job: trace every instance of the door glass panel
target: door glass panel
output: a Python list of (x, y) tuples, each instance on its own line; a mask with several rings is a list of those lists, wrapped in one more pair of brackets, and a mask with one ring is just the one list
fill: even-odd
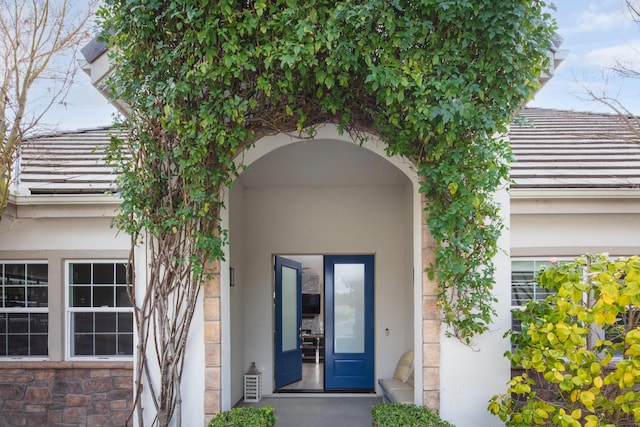
[(365, 264), (335, 264), (334, 269), (334, 345), (335, 353), (363, 353), (365, 349), (365, 296), (364, 292), (365, 274)]
[(297, 286), (296, 281), (297, 277), (297, 273), (295, 269), (284, 266), (282, 268), (282, 351), (297, 350), (298, 338), (297, 315), (298, 309), (297, 304), (298, 300), (297, 295)]

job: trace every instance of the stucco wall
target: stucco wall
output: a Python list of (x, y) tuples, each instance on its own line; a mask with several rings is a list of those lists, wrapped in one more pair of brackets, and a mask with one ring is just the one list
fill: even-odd
[(112, 218), (108, 217), (82, 218), (64, 217), (62, 218), (39, 218), (21, 219), (13, 221), (9, 219), (3, 219), (0, 228), (0, 250), (23, 251), (46, 250), (50, 251), (63, 250), (88, 250), (93, 251), (128, 250), (130, 243), (129, 237), (111, 227)]
[(612, 255), (632, 255), (640, 252), (640, 197), (621, 199), (542, 199), (535, 200), (512, 198), (511, 233), (511, 256), (524, 257), (574, 256), (586, 253), (601, 253), (606, 252)]
[(230, 219), (230, 265), (234, 270), (234, 287), (230, 289), (230, 326), (230, 343), (231, 365), (229, 370), (230, 392), (230, 404), (233, 405), (243, 398), (243, 375), (249, 367), (244, 364), (245, 345), (244, 332), (245, 324), (244, 297), (246, 289), (245, 283), (246, 269), (243, 255), (245, 246), (244, 220), (245, 216), (244, 191), (241, 185), (235, 185), (230, 192), (230, 203), (234, 210), (234, 214)]
[(471, 427), (480, 426), (487, 427), (503, 425), (498, 418), (491, 415), (486, 409), (491, 396), (504, 392), (510, 375), (510, 363), (503, 355), (509, 348), (509, 341), (503, 337), (506, 330), (510, 328), (510, 308), (511, 292), (509, 246), (510, 235), (509, 220), (509, 200), (507, 192), (503, 190), (496, 193), (496, 201), (501, 204), (501, 214), (505, 225), (505, 229), (498, 243), (501, 249), (493, 260), (496, 268), (494, 292), (497, 302), (494, 306), (497, 314), (487, 332), (480, 336), (475, 337), (471, 346), (467, 346), (454, 339), (445, 337), (445, 331), (443, 326), (441, 361), (441, 383), (440, 410), (443, 417), (459, 427)]

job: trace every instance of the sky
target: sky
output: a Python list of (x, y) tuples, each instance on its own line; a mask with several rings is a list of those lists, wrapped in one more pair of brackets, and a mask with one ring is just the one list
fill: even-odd
[[(640, 79), (622, 79), (609, 70), (619, 61), (640, 71), (640, 24), (632, 21), (623, 0), (555, 0), (557, 10), (554, 14), (558, 25), (558, 33), (564, 39), (560, 49), (566, 50), (566, 57), (555, 72), (553, 77), (538, 93), (528, 106), (581, 111), (610, 112), (602, 103), (593, 101), (586, 93), (588, 89), (599, 95), (605, 94), (620, 100), (628, 110), (635, 114), (640, 114)], [(636, 5), (640, 5), (640, 0), (634, 0)]]
[[(603, 112), (611, 112), (602, 104), (587, 98), (586, 89), (620, 99), (631, 112), (640, 115), (640, 79), (621, 79), (608, 70), (619, 60), (640, 70), (640, 24), (632, 22), (624, 6), (624, 0), (555, 0), (556, 11), (551, 11), (558, 23), (558, 33), (564, 39), (560, 48), (566, 53), (566, 57), (551, 79), (528, 104), (528, 106), (569, 110)], [(80, 71), (65, 104), (56, 107), (46, 118), (47, 123), (61, 130), (73, 130), (109, 126), (116, 111), (108, 102), (91, 84), (88, 76)]]

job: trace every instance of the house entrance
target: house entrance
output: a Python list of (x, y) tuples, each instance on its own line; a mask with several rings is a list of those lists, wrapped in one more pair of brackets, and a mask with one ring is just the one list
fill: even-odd
[[(325, 380), (331, 359), (338, 374), (361, 372), (371, 373), (370, 365), (374, 355), (366, 345), (372, 341), (365, 338), (366, 361), (339, 359), (348, 354), (341, 348), (350, 341), (329, 336), (328, 297), (325, 291), (325, 258), (335, 254), (375, 254), (375, 314), (365, 314), (366, 323), (375, 321), (375, 378), (391, 377), (399, 358), (406, 349), (422, 347), (415, 343), (414, 325), (423, 325), (413, 314), (420, 305), (420, 274), (414, 274), (414, 266), (420, 266), (420, 240), (414, 232), (421, 229), (420, 197), (414, 175), (403, 159), (385, 156), (384, 147), (373, 138), (361, 145), (352, 142), (349, 135), (339, 135), (333, 125), (326, 125), (313, 140), (293, 141), (282, 135), (266, 138), (244, 154), (243, 160), (249, 167), (240, 174), (227, 194), (229, 242), (227, 264), (221, 265), (221, 277), (233, 270), (231, 285), (221, 287), (221, 318), (231, 320), (222, 322), (221, 340), (222, 388), (223, 407), (228, 408), (243, 398), (243, 376), (253, 361), (261, 374), (262, 396), (294, 388), (298, 391), (365, 391), (376, 385), (336, 384), (331, 389)], [(274, 254), (301, 263), (301, 287), (299, 304), (301, 325), (291, 327), (295, 341), (300, 342), (301, 380), (284, 379), (276, 384), (276, 352), (276, 339)], [(337, 346), (336, 358), (330, 359), (329, 344)]]
[(369, 391), (374, 390), (374, 255), (299, 255), (275, 256), (274, 264), (275, 276), (274, 384), (276, 392)]

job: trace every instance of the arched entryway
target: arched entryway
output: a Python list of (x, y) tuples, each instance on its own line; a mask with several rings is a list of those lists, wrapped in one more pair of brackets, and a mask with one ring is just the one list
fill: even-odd
[(226, 220), (231, 244), (222, 271), (233, 268), (233, 286), (221, 288), (222, 336), (222, 409), (227, 409), (242, 398), (242, 375), (253, 361), (262, 372), (262, 393), (269, 396), (274, 390), (274, 371), (273, 256), (277, 254), (375, 254), (375, 378), (391, 376), (399, 356), (407, 349), (421, 346), (422, 305), (421, 258), (421, 205), (416, 178), (408, 163), (385, 155), (383, 145), (373, 137), (360, 146), (347, 135), (339, 135), (335, 126), (322, 126), (313, 140), (296, 140), (284, 135), (264, 138), (244, 154), (243, 162), (250, 167), (238, 177), (227, 195)]

